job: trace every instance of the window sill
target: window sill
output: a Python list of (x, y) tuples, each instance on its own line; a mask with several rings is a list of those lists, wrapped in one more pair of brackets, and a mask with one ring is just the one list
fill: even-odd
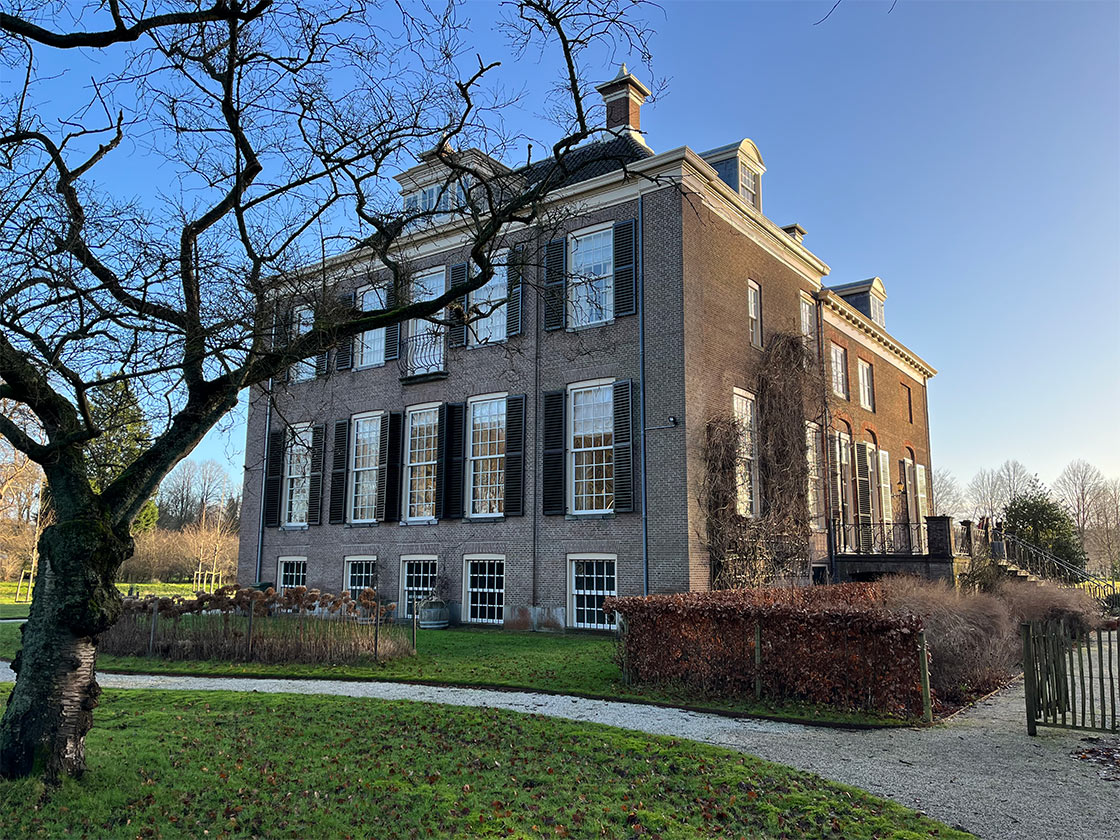
[(610, 325), (616, 322), (613, 317), (607, 320), (575, 326), (569, 326), (565, 327), (565, 331), (570, 333), (579, 332)]
[(616, 518), (616, 513), (612, 511), (608, 512), (570, 513), (565, 514), (565, 519), (570, 521), (577, 520), (607, 520)]
[(463, 517), (464, 521), (479, 523), (491, 523), (504, 521), (506, 517), (503, 513), (496, 515), (485, 515), (465, 516)]
[(480, 343), (468, 343), (462, 346), (468, 350), (472, 350), (495, 347), (503, 345), (508, 342), (508, 337), (503, 337), (502, 339)]
[(364, 365), (359, 365), (355, 364), (351, 370), (358, 371), (372, 370), (385, 367), (387, 363), (383, 362)]
[(344, 524), (344, 527), (348, 529), (353, 528), (359, 529), (364, 528), (379, 527), (380, 523), (376, 521), (371, 521), (369, 522), (348, 522)]
[(427, 518), (425, 519), (401, 520), (398, 525), (405, 526), (426, 526), (435, 525), (438, 523), (438, 519), (434, 518)]
[(303, 531), (308, 530), (309, 526), (306, 524), (286, 524), (279, 526), (279, 531)]

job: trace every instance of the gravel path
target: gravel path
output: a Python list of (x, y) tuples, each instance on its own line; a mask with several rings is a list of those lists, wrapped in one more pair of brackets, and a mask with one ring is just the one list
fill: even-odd
[[(102, 673), (98, 678), (103, 687), (184, 690), (226, 690), (335, 695), (491, 707), (609, 725), (650, 733), (692, 739), (756, 755), (870, 791), (991, 840), (1017, 840), (1028, 837), (1058, 837), (1064, 840), (1097, 840), (1120, 837), (1120, 784), (1102, 779), (1099, 766), (1070, 757), (1089, 734), (1040, 729), (1039, 737), (1029, 738), (1025, 731), (1022, 681), (947, 722), (932, 728), (849, 731), (719, 716), (626, 703), (527, 693), (424, 686), (399, 683), (185, 677)], [(6, 663), (0, 663), (0, 681), (15, 680)]]

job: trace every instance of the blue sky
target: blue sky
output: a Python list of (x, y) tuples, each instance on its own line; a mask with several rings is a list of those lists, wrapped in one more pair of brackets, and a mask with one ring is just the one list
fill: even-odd
[[(1120, 477), (1120, 448), (1115, 439), (1120, 403), (1120, 11), (1120, 3), (900, 2), (843, 2), (827, 21), (815, 26), (832, 2), (795, 3), (667, 2), (654, 18), (653, 72), (669, 81), (667, 92), (643, 110), (642, 124), (655, 151), (688, 145), (699, 151), (750, 136), (765, 157), (764, 212), (778, 224), (799, 223), (809, 231), (804, 243), (833, 268), (826, 284), (882, 276), (888, 292), (887, 321), (890, 332), (940, 371), (929, 387), (934, 463), (965, 481), (977, 470), (1015, 457), (1049, 483), (1071, 459), (1082, 457)], [(236, 471), (242, 462), (243, 425), (235, 420), (209, 436), (194, 457), (216, 457)], [(487, 26), (493, 8), (481, 3), (467, 8), (478, 16), (480, 49), (501, 50)], [(511, 124), (539, 136), (548, 134), (530, 108), (506, 117)], [(544, 83), (526, 82), (530, 105)], [(532, 77), (532, 62), (521, 62), (520, 78)]]

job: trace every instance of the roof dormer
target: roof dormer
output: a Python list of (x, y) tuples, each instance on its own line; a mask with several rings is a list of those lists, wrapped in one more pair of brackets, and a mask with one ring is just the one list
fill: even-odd
[(708, 151), (701, 155), (716, 171), (721, 180), (737, 191), (741, 198), (761, 212), (762, 208), (761, 189), (761, 179), (766, 170), (758, 148), (750, 139), (744, 139), (739, 142)]
[(830, 287), (830, 290), (839, 296), (852, 306), (879, 326), (885, 328), (885, 301), (887, 297), (884, 284), (878, 276), (866, 280)]

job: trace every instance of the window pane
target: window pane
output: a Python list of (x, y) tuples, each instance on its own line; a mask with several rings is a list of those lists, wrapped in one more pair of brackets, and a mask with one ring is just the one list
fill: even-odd
[(733, 413), (738, 423), (741, 437), (740, 442), (740, 455), (737, 467), (737, 512), (742, 516), (754, 516), (757, 512), (757, 491), (756, 422), (754, 398), (736, 391), (733, 395)]
[(351, 521), (360, 522), (373, 521), (375, 517), (378, 469), (380, 465), (380, 435), (381, 417), (375, 416), (358, 418), (353, 421), (351, 473), (352, 488), (351, 507)]
[[(379, 328), (361, 333), (356, 340), (357, 363), (358, 367), (364, 367), (384, 364), (385, 339), (385, 328)], [(365, 312), (375, 311), (384, 307), (384, 293), (382, 289), (371, 288), (363, 292), (360, 302), (361, 310)]]
[(435, 517), (435, 498), (438, 437), (438, 409), (432, 408), (408, 413), (408, 434), (406, 489), (407, 496), (406, 517), (410, 519)]
[[(468, 337), (471, 344), (476, 345), (504, 341), (506, 337), (506, 306), (505, 299), (508, 294), (506, 265), (495, 264), (492, 278), (481, 288), (471, 293), (469, 300), (471, 310), (479, 316), (468, 325)], [(500, 305), (494, 306), (497, 301), (503, 301)], [(504, 255), (498, 259), (504, 260), (508, 258)]]
[(378, 578), (375, 559), (365, 561), (352, 561), (348, 562), (347, 590), (351, 593), (352, 598), (357, 598), (358, 594), (367, 588), (377, 589), (378, 583)]
[(416, 561), (406, 561), (403, 565), (403, 617), (412, 617), (414, 606), (435, 592), (437, 581), (437, 560), (418, 560)]
[(300, 525), (307, 523), (310, 482), (311, 452), (311, 428), (307, 426), (295, 427), (290, 430), (285, 465), (285, 524)]
[(602, 610), (602, 602), (606, 597), (616, 595), (615, 560), (574, 560), (572, 569), (573, 625), (577, 627), (597, 629), (611, 629), (614, 625), (614, 615), (608, 616)]
[(613, 318), (613, 229), (605, 230), (572, 238), (568, 290), (569, 325), (577, 327), (603, 322)]
[(472, 560), (467, 563), (468, 617), (470, 622), (501, 624), (504, 617), (504, 560)]
[(301, 560), (299, 561), (281, 561), (280, 566), (280, 591), (282, 592), (287, 589), (306, 585), (306, 561)]
[(576, 389), (571, 392), (572, 414), (571, 460), (573, 481), (573, 511), (578, 512), (608, 512), (613, 510), (613, 389), (610, 385)]
[(471, 403), (470, 409), (470, 437), (468, 454), (470, 474), (470, 515), (475, 516), (498, 515), (504, 512), (505, 423), (506, 417), (506, 398)]

